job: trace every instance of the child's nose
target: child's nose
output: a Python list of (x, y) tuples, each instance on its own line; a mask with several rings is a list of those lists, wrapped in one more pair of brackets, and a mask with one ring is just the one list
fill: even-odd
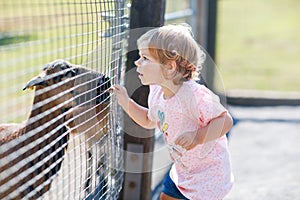
[(138, 68), (140, 65), (140, 59), (139, 59), (135, 61), (134, 63)]

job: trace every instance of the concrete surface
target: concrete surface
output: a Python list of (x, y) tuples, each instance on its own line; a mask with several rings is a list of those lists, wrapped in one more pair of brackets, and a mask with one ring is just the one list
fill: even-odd
[[(236, 121), (236, 125), (232, 128), (230, 136), (229, 147), (231, 154), (233, 170), (235, 181), (234, 187), (224, 200), (295, 200), (300, 199), (300, 106), (250, 107), (244, 107), (230, 106), (229, 109)], [(160, 182), (168, 168), (168, 166), (158, 169), (159, 164), (168, 159), (164, 154), (160, 153), (154, 155), (154, 167), (156, 170), (153, 174), (153, 200), (156, 200), (160, 191)], [(161, 149), (161, 142), (157, 142), (156, 146)]]
[(233, 170), (235, 177), (235, 184), (231, 192), (224, 200), (295, 200), (300, 199), (300, 111), (300, 107), (281, 107), (229, 107), (232, 114), (238, 121), (231, 132), (229, 147), (231, 152)]

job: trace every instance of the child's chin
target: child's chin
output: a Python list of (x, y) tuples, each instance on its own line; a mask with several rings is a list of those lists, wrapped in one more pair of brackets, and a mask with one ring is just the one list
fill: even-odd
[(149, 84), (141, 81), (141, 84), (147, 86), (145, 85), (149, 85)]
[(141, 84), (144, 85), (149, 85), (147, 82), (140, 78)]

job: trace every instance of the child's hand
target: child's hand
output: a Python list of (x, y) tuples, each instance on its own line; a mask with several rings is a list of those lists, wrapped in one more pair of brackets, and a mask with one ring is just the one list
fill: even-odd
[(193, 131), (191, 132), (187, 132), (181, 135), (175, 140), (175, 144), (180, 146), (187, 150), (189, 150), (193, 148), (198, 144), (199, 144), (198, 142), (197, 131)]
[(109, 89), (116, 95), (117, 100), (121, 107), (126, 108), (128, 105), (130, 99), (127, 93), (127, 92), (126, 88), (120, 85), (117, 84), (113, 86)]

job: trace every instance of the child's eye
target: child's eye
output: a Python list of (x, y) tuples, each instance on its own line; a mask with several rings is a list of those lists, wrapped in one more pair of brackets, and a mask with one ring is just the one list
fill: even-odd
[(145, 60), (149, 60), (147, 57), (143, 56), (142, 55), (142, 59)]

